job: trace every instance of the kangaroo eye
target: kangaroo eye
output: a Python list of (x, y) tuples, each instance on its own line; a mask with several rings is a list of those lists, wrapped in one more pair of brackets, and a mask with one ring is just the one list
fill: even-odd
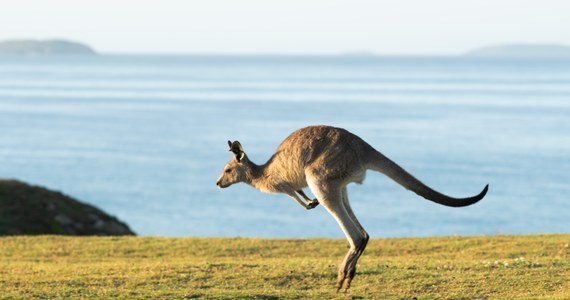
[(229, 173), (233, 170), (231, 169), (227, 169), (226, 168), (225, 173)]

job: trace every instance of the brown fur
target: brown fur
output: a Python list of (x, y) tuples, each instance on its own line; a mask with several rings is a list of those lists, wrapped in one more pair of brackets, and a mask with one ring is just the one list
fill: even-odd
[[(426, 186), (395, 163), (380, 153), (359, 137), (343, 129), (326, 126), (310, 126), (294, 132), (282, 142), (268, 162), (263, 165), (257, 165), (250, 161), (238, 141), (228, 142), (230, 149), (234, 154), (234, 158), (228, 162), (216, 184), (223, 188), (239, 182), (244, 182), (263, 192), (283, 193), (288, 195), (306, 209), (314, 208), (320, 203), (336, 220), (348, 239), (350, 248), (339, 269), (337, 284), (337, 290), (343, 288), (348, 289), (355, 274), (357, 262), (368, 242), (369, 236), (359, 222), (350, 206), (346, 187), (350, 182), (363, 183), (366, 170), (370, 169), (381, 172), (406, 188), (427, 199), (443, 205), (457, 207), (473, 204), (485, 196), (488, 186), (477, 196), (466, 198), (453, 198), (442, 194)], [(309, 188), (317, 198), (311, 201), (301, 189)]]

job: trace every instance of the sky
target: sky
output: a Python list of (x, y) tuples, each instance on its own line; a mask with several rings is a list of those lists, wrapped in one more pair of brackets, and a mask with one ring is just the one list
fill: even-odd
[(5, 0), (0, 7), (0, 40), (29, 38), (36, 39), (67, 39), (87, 43), (101, 53), (146, 53), (253, 54), (335, 54), (355, 52), (369, 52), (378, 54), (411, 55), (417, 54), (448, 55), (460, 54), (477, 47), (509, 43), (541, 43), (570, 45), (570, 0), (379, 0), (373, 1), (351, 0), (287, 0), (283, 1), (261, 0), (171, 0), (155, 1), (133, 0), (99, 0), (95, 1), (59, 0)]

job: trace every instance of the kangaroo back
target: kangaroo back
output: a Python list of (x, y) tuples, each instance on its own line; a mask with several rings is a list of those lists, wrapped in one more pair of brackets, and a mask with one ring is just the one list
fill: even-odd
[(372, 148), (369, 156), (371, 159), (368, 168), (382, 173), (407, 189), (410, 190), (426, 199), (446, 206), (455, 207), (461, 207), (470, 205), (475, 203), (482, 199), (486, 194), (488, 190), (488, 184), (478, 195), (465, 198), (456, 198), (445, 195), (438, 192), (429, 187), (416, 178), (394, 162), (379, 152)]

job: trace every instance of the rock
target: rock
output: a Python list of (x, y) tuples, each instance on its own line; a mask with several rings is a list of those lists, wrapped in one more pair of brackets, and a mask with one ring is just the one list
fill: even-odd
[(93, 206), (78, 201), (59, 192), (52, 191), (41, 187), (33, 186), (14, 180), (0, 180), (0, 235), (26, 235), (49, 234), (76, 235), (136, 235), (125, 223)]
[(520, 59), (522, 58), (527, 59), (531, 58), (552, 59), (570, 59), (570, 46), (551, 44), (508, 44), (506, 45), (500, 45), (481, 48), (470, 51), (465, 56), (484, 58), (516, 58)]
[(73, 222), (70, 218), (63, 214), (59, 214), (54, 217), (54, 220), (62, 225), (68, 225), (73, 223)]
[(0, 41), (0, 54), (15, 55), (89, 55), (93, 55), (97, 53), (90, 47), (81, 43), (64, 40), (32, 40), (27, 39), (23, 40), (12, 40)]

